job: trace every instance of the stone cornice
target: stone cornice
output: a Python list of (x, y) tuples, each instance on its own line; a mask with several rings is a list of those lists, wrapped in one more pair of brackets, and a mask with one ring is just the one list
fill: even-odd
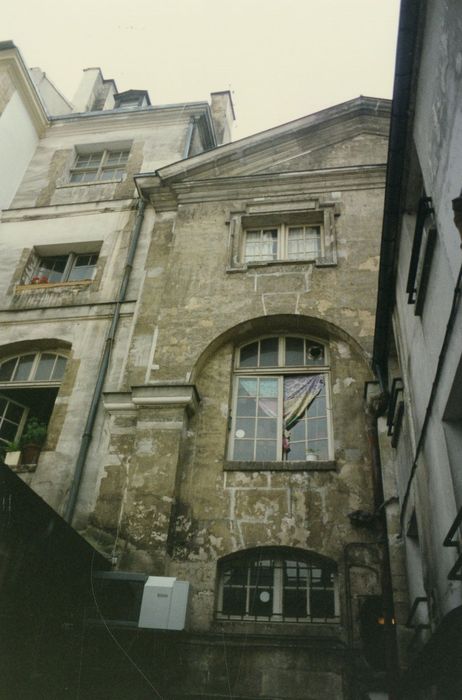
[(188, 203), (204, 201), (218, 201), (232, 198), (245, 199), (253, 198), (278, 199), (300, 191), (311, 194), (332, 191), (384, 188), (387, 164), (374, 164), (322, 169), (321, 170), (249, 175), (237, 177), (227, 177), (199, 180), (184, 180), (180, 182), (163, 183), (157, 175), (134, 176), (141, 195), (149, 199), (157, 211), (173, 209), (181, 203)]
[(336, 125), (356, 117), (380, 118), (384, 119), (384, 135), (388, 136), (388, 122), (390, 117), (391, 101), (385, 99), (365, 97), (361, 96), (344, 103), (322, 110), (318, 112), (225, 145), (185, 160), (179, 161), (161, 168), (157, 173), (164, 181), (176, 178), (185, 178), (216, 162), (222, 162), (228, 159), (238, 159), (245, 155), (265, 147), (273, 149), (276, 142), (289, 138), (296, 132), (300, 133), (306, 130), (316, 130), (320, 128), (324, 130), (330, 126)]
[(57, 218), (67, 218), (75, 216), (87, 216), (97, 214), (117, 213), (124, 211), (130, 211), (133, 207), (133, 199), (111, 200), (100, 201), (52, 205), (40, 207), (27, 207), (3, 210), (0, 214), (1, 223), (19, 222), (37, 220), (47, 220)]

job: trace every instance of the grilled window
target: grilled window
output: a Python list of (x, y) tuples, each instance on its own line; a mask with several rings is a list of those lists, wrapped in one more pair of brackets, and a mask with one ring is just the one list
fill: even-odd
[(217, 616), (232, 619), (247, 619), (277, 621), (316, 622), (336, 621), (338, 617), (338, 607), (335, 570), (333, 563), (319, 557), (304, 556), (298, 551), (285, 550), (281, 552), (267, 548), (262, 548), (240, 556), (234, 555), (222, 563), (220, 570), (220, 583)]

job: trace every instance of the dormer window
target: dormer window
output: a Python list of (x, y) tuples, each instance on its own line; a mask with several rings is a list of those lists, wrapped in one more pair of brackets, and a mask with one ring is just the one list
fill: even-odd
[(129, 90), (121, 93), (117, 93), (114, 95), (115, 105), (115, 109), (132, 110), (145, 108), (151, 106), (151, 103), (149, 97), (148, 92), (144, 90)]

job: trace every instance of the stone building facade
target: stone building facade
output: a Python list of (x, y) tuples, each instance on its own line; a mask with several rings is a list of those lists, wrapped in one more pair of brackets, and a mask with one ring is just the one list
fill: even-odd
[(462, 497), (461, 466), (462, 442), (461, 405), (462, 379), (461, 258), (462, 114), (461, 49), (462, 11), (460, 3), (431, 0), (419, 3), (403, 2), (401, 8), (382, 243), (377, 314), (373, 359), (383, 389), (391, 395), (386, 418), (382, 418), (382, 464), (389, 494), (398, 496), (399, 535), (405, 545), (410, 604), (408, 649), (410, 666), (402, 681), (405, 697), (454, 699), (462, 696), (462, 681), (459, 662), (461, 653), (460, 621), (462, 616), (460, 538)]
[[(47, 425), (47, 438), (36, 464), (23, 458), (13, 469), (120, 571), (176, 578), (191, 584), (186, 631), (152, 637), (164, 654), (162, 663), (137, 659), (147, 679), (163, 698), (378, 698), (393, 674), (394, 633), (384, 600), (393, 598), (387, 576), (389, 553), (386, 531), (376, 513), (382, 505), (364, 402), (364, 385), (373, 379), (370, 368), (390, 110), (388, 101), (361, 97), (234, 143), (228, 142), (234, 112), (229, 92), (212, 93), (211, 103), (153, 106), (145, 90), (121, 92), (95, 68), (86, 70), (71, 112), (49, 115), (36, 94), (45, 125), (15, 194), (1, 216), (0, 394), (4, 405), (0, 435), (4, 443), (22, 437), (32, 416)], [(397, 628), (405, 617), (405, 586), (391, 546)], [(30, 81), (24, 70), (17, 81)]]

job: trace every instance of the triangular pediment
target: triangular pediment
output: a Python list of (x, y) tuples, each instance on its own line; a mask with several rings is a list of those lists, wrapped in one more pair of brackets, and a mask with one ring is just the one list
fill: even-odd
[(360, 97), (350, 101), (294, 121), (160, 169), (158, 173), (163, 182), (216, 178), (239, 177), (267, 173), (302, 171), (336, 167), (382, 163), (386, 162), (390, 109), (390, 101), (371, 98)]

